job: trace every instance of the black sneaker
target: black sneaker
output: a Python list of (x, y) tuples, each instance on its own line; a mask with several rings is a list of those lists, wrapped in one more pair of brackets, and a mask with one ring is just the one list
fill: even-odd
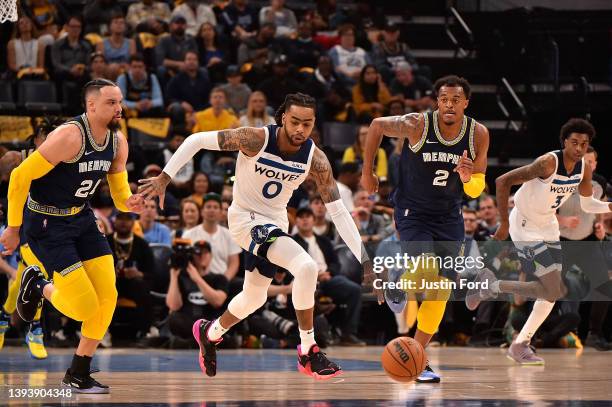
[[(100, 383), (94, 379), (88, 374), (83, 377), (73, 375), (70, 373), (70, 369), (68, 369), (62, 381), (62, 385), (70, 387), (75, 393), (94, 394), (108, 394), (110, 391), (109, 386), (104, 385)], [(92, 373), (96, 371), (90, 372)]]
[(348, 334), (350, 335), (342, 336), (340, 339), (339, 346), (358, 347), (362, 347), (366, 346), (366, 343), (353, 334)]
[(309, 350), (308, 354), (305, 355), (301, 353), (301, 345), (298, 345), (298, 369), (300, 372), (319, 380), (325, 380), (330, 379), (339, 375), (343, 372), (339, 366), (328, 360), (325, 354), (321, 352), (319, 347), (315, 343)]
[(599, 351), (607, 351), (612, 350), (611, 345), (604, 337), (593, 333), (589, 333), (586, 340), (584, 345), (588, 347), (592, 347)]
[(210, 377), (216, 376), (216, 347), (222, 340), (222, 338), (216, 341), (212, 341), (208, 339), (207, 332), (212, 323), (213, 322), (204, 319), (200, 319), (195, 321), (192, 328), (192, 332), (195, 339), (199, 346), (200, 351), (199, 354), (199, 364), (203, 373)]
[(44, 280), (44, 275), (38, 266), (33, 265), (24, 269), (22, 276), (21, 283), (17, 299), (17, 311), (20, 317), (26, 322), (32, 322), (40, 305), (41, 305), (43, 298), (39, 291), (37, 284)]

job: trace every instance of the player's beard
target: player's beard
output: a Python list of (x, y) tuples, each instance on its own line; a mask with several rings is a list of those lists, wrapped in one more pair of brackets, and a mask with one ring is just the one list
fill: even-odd
[(114, 118), (108, 123), (107, 128), (113, 132), (119, 130), (121, 127), (119, 119)]
[(295, 142), (293, 137), (288, 131), (286, 126), (283, 126), (283, 130), (286, 135), (290, 145), (294, 146), (295, 147), (300, 147), (306, 140), (305, 136), (304, 138), (304, 141), (300, 142)]

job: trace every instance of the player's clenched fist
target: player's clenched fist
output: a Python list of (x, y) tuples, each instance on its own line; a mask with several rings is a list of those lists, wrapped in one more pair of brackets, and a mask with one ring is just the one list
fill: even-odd
[(19, 227), (7, 227), (2, 234), (0, 238), (0, 243), (4, 246), (4, 250), (2, 252), (3, 255), (11, 255), (18, 246), (20, 241), (19, 231)]
[(362, 176), (361, 180), (361, 184), (366, 191), (370, 194), (375, 194), (378, 190), (379, 181), (377, 176), (375, 174), (371, 173), (367, 174), (368, 173), (364, 173)]

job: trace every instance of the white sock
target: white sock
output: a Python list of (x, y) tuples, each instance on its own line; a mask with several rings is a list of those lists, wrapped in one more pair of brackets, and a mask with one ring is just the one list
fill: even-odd
[(305, 354), (310, 350), (311, 346), (316, 344), (314, 334), (314, 328), (313, 328), (309, 330), (305, 330), (299, 329), (300, 336), (301, 342), (301, 350), (302, 354)]
[(224, 328), (220, 323), (220, 321), (218, 317), (209, 328), (207, 334), (209, 340), (214, 341), (220, 339), (222, 335), (228, 331), (228, 329)]
[(537, 330), (545, 320), (552, 310), (555, 303), (540, 299), (540, 300), (535, 301), (532, 311), (520, 332), (515, 339), (515, 343), (529, 342)]

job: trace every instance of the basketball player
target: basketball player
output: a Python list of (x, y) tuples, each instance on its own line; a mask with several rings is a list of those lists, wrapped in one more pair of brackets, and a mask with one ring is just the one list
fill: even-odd
[[(373, 171), (374, 157), (384, 135), (406, 140), (401, 155), (398, 185), (393, 195), (395, 224), (401, 241), (409, 242), (409, 255), (430, 255), (441, 250), (451, 256), (458, 256), (465, 236), (461, 207), (464, 192), (471, 197), (478, 197), (484, 189), (489, 135), (487, 128), (464, 114), (470, 99), (470, 86), (466, 79), (452, 75), (441, 78), (434, 85), (437, 95), (438, 110), (425, 113), (415, 113), (399, 116), (377, 118), (371, 123), (366, 143), (362, 173), (362, 185), (370, 194), (378, 190), (378, 179)], [(426, 347), (441, 322), (450, 290), (426, 290), (417, 317), (417, 329), (414, 339)], [(440, 281), (438, 266), (424, 267), (410, 277), (405, 274), (403, 278), (419, 278), (415, 286), (419, 287), (423, 279)], [(428, 364), (416, 382), (437, 383), (441, 377), (435, 373)], [(387, 301), (395, 312), (400, 312), (405, 305), (406, 292), (402, 292), (398, 299), (397, 293)], [(447, 242), (433, 246), (435, 241)], [(386, 296), (392, 296), (391, 292), (385, 291)]]
[(115, 275), (113, 258), (105, 236), (98, 229), (94, 214), (88, 203), (102, 179), (106, 174), (115, 205), (122, 211), (140, 212), (144, 204), (141, 195), (131, 195), (125, 165), (128, 154), (128, 145), (124, 136), (118, 131), (122, 97), (120, 89), (111, 81), (99, 79), (86, 84), (83, 91), (86, 112), (54, 130), (33, 154), (28, 156), (11, 174), (8, 196), (8, 226), (0, 238), (8, 254), (15, 250), (20, 240), (20, 227), (31, 250), (53, 277), (53, 283), (47, 280), (39, 267), (32, 265), (24, 269), (17, 301), (17, 312), (27, 323), (33, 320), (40, 302), (44, 298), (65, 315), (82, 323), (82, 337), (62, 384), (80, 393), (109, 393), (109, 388), (90, 377), (91, 359), (111, 320), (116, 303)]
[[(25, 268), (29, 265), (38, 265), (47, 279), (48, 275), (40, 262), (35, 257), (24, 240), (22, 232), (21, 239), (24, 243), (20, 245), (19, 252), (16, 276), (9, 286), (8, 294), (5, 302), (0, 311), (0, 349), (2, 349), (4, 341), (4, 336), (9, 327), (11, 314), (15, 311), (17, 304), (17, 297), (20, 287), (22, 275)], [(48, 355), (43, 342), (44, 334), (40, 321), (42, 309), (42, 302), (37, 310), (25, 339), (30, 355), (35, 359), (46, 359)], [(35, 128), (34, 134), (28, 138), (28, 147), (21, 151), (21, 158), (13, 165), (19, 165), (19, 163), (34, 151), (46, 138), (51, 132), (61, 124), (58, 119), (45, 117)]]
[[(595, 134), (595, 129), (588, 121), (581, 119), (571, 119), (561, 127), (560, 138), (563, 149), (547, 153), (537, 158), (532, 164), (515, 169), (496, 179), (496, 193), (501, 223), (493, 238), (504, 241), (509, 235), (517, 248), (523, 271), (536, 277), (535, 281), (497, 281), (491, 270), (483, 269), (477, 277), (477, 281), (488, 281), (489, 289), (469, 290), (465, 301), (469, 309), (474, 310), (482, 300), (496, 297), (500, 293), (510, 293), (536, 299), (531, 314), (517, 337), (508, 350), (508, 357), (521, 364), (542, 365), (545, 361), (535, 354), (530, 344), (530, 340), (552, 310), (555, 302), (564, 295), (565, 287), (561, 277), (562, 265), (559, 225), (556, 216), (557, 209), (578, 189), (580, 196), (580, 206), (587, 213), (605, 213), (612, 210), (612, 204), (596, 200), (593, 196), (591, 167), (585, 163), (583, 158)], [(507, 203), (512, 185), (521, 185), (514, 197), (515, 205), (509, 216)]]
[(198, 320), (193, 326), (194, 337), (200, 346), (199, 360), (202, 371), (209, 376), (216, 376), (216, 347), (227, 330), (262, 306), (267, 301), (267, 291), (279, 265), (294, 275), (292, 298), (298, 321), (301, 343), (298, 347), (298, 370), (317, 379), (329, 379), (342, 373), (341, 367), (328, 360), (314, 341), (313, 316), (314, 298), (318, 266), (308, 253), (288, 235), (287, 204), (293, 192), (308, 177), (312, 177), (340, 235), (352, 252), (370, 273), (372, 268), (354, 221), (342, 202), (328, 159), (309, 137), (314, 126), (316, 101), (308, 95), (299, 93), (287, 95), (275, 118), (280, 125), (269, 125), (263, 128), (243, 128), (192, 134), (179, 148), (158, 177), (142, 180), (141, 192), (145, 197), (159, 196), (162, 205), (165, 188), (179, 169), (201, 149), (239, 152), (233, 194), (234, 199), (228, 211), (229, 228), (233, 238), (247, 253), (245, 268), (247, 271), (242, 292), (232, 299), (223, 315), (214, 321)]

